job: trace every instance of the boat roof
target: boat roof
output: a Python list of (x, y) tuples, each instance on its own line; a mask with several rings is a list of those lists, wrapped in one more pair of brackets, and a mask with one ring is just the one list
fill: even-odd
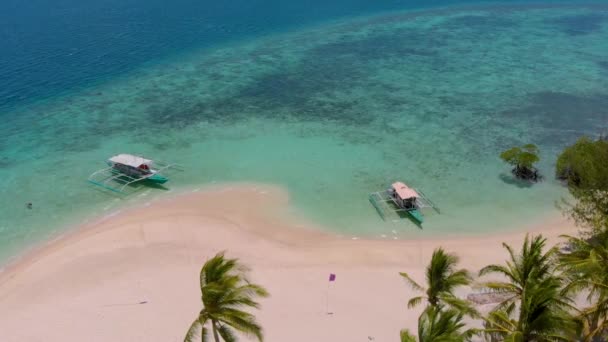
[(408, 187), (407, 185), (402, 182), (396, 182), (392, 184), (392, 187), (395, 191), (398, 196), (402, 199), (414, 198), (418, 198), (419, 194), (413, 189)]
[(109, 161), (116, 163), (122, 164), (133, 167), (138, 167), (143, 164), (148, 165), (152, 164), (152, 160), (143, 158), (143, 157), (133, 155), (129, 154), (120, 154), (110, 158)]

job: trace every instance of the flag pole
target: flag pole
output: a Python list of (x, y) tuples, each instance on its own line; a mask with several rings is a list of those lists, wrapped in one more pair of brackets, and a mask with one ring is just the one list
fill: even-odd
[(327, 286), (326, 295), (326, 314), (329, 315), (334, 314), (329, 311), (329, 298), (330, 284), (335, 281), (336, 277), (335, 274), (331, 273), (330, 273)]
[(326, 299), (326, 314), (330, 314), (328, 309), (329, 303), (329, 288), (331, 283), (329, 280), (327, 284)]

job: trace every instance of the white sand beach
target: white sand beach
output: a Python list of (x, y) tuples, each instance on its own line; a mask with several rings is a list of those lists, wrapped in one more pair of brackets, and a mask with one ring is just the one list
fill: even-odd
[[(576, 232), (572, 225), (558, 217), (539, 226), (525, 228), (517, 233), (451, 239), (399, 240), (354, 240), (321, 232), (312, 225), (288, 218), (289, 195), (278, 187), (247, 184), (234, 184), (157, 201), (148, 206), (126, 210), (120, 214), (79, 229), (23, 257), (0, 273), (0, 342), (56, 341), (181, 341), (190, 324), (201, 308), (198, 273), (205, 260), (221, 250), (226, 250), (229, 257), (237, 257), (252, 268), (251, 278), (268, 289), (271, 294), (257, 315), (265, 330), (266, 342), (371, 341), (381, 342), (396, 341), (401, 328), (415, 329), (419, 310), (407, 310), (406, 302), (414, 294), (397, 273), (405, 270), (424, 283), (424, 268), (434, 248), (441, 246), (461, 256), (461, 265), (474, 272), (489, 263), (502, 262), (507, 256), (500, 242), (520, 245), (526, 231), (541, 232), (555, 242), (559, 234)], [(331, 272), (337, 275), (336, 281), (329, 284), (328, 277)]]

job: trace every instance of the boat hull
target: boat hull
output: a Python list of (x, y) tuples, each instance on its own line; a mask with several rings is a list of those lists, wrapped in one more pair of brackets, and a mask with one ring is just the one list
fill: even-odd
[(166, 183), (169, 179), (157, 173), (153, 170), (147, 171), (149, 170), (141, 170), (141, 169), (128, 166), (116, 163), (107, 162), (116, 172), (124, 174), (130, 177), (140, 178), (144, 179), (149, 182), (157, 184), (162, 184)]
[(163, 184), (167, 182), (168, 180), (169, 179), (165, 177), (158, 174), (154, 174), (151, 176), (146, 178), (147, 181), (158, 184)]
[(419, 210), (415, 209), (414, 209), (407, 211), (407, 212), (412, 219), (420, 224), (421, 224), (424, 222), (424, 218), (422, 214)]

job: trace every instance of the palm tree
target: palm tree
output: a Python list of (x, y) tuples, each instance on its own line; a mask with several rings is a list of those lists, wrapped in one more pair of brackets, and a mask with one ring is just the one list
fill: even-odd
[[(486, 323), (486, 335), (493, 341), (550, 341), (561, 340), (568, 341), (574, 330), (573, 320), (569, 313), (572, 301), (562, 290), (563, 279), (556, 273), (555, 247), (544, 253), (546, 239), (539, 235), (531, 239), (527, 235), (521, 251), (517, 256), (510, 245), (503, 244), (509, 253), (510, 257), (505, 266), (501, 265), (489, 265), (480, 270), (479, 276), (494, 273), (500, 274), (505, 277), (507, 281), (503, 282), (496, 281), (486, 282), (482, 285), (492, 291), (507, 294), (507, 298), (502, 302), (484, 319)], [(514, 319), (516, 307), (520, 310)]]
[(587, 291), (587, 301), (592, 304), (579, 312), (579, 319), (583, 324), (583, 331), (584, 341), (604, 341), (608, 334), (608, 232), (602, 232), (587, 240), (565, 235), (571, 252), (559, 252), (560, 267), (565, 271), (569, 283), (565, 289), (571, 293)]
[(551, 277), (541, 281), (529, 283), (523, 301), (518, 304), (519, 316), (514, 315), (516, 304), (512, 303), (505, 307), (492, 311), (485, 319), (485, 332), (488, 340), (495, 341), (571, 341), (576, 327), (574, 322), (568, 311), (570, 307), (569, 302), (562, 299), (561, 282), (557, 278)]
[(531, 241), (527, 234), (520, 254), (516, 255), (512, 247), (507, 244), (503, 243), (503, 247), (508, 251), (510, 259), (506, 262), (506, 266), (500, 265), (490, 265), (483, 268), (479, 271), (479, 276), (483, 276), (491, 273), (497, 273), (506, 277), (510, 281), (506, 282), (484, 282), (483, 286), (495, 292), (510, 294), (500, 305), (501, 309), (512, 303), (520, 301), (523, 295), (527, 284), (531, 281), (543, 279), (551, 275), (555, 268), (554, 257), (556, 249), (552, 248), (544, 254), (543, 251), (546, 241), (546, 239), (540, 235), (533, 237)]
[(249, 282), (245, 276), (249, 269), (239, 263), (238, 259), (226, 259), (223, 252), (216, 255), (205, 263), (200, 272), (200, 287), (202, 295), (203, 308), (190, 327), (185, 337), (184, 342), (193, 342), (200, 331), (201, 342), (208, 341), (209, 332), (206, 324), (210, 325), (215, 342), (220, 342), (220, 336), (223, 341), (228, 342), (237, 341), (235, 330), (250, 336), (254, 336), (259, 342), (263, 341), (262, 327), (258, 323), (253, 315), (240, 309), (244, 307), (258, 308), (259, 304), (254, 297), (267, 297), (268, 293), (263, 287)]
[(419, 296), (412, 298), (408, 301), (408, 308), (415, 307), (425, 299), (431, 307), (437, 308), (441, 305), (445, 305), (464, 313), (475, 316), (476, 312), (469, 302), (457, 298), (454, 294), (454, 290), (459, 286), (465, 286), (470, 284), (472, 279), (468, 271), (464, 269), (456, 270), (456, 266), (459, 260), (457, 256), (452, 254), (447, 253), (441, 248), (436, 248), (433, 253), (430, 264), (426, 267), (426, 280), (428, 288), (426, 289), (414, 281), (407, 273), (401, 272), (400, 274), (414, 290), (426, 293), (426, 296)]
[(485, 329), (483, 331), (486, 337), (486, 341), (494, 342), (503, 341), (517, 341), (522, 338), (518, 333), (518, 322), (512, 318), (515, 307), (515, 303), (512, 303), (507, 306), (500, 309), (490, 311), (487, 317), (484, 318), (484, 325)]
[(440, 307), (429, 306), (420, 316), (418, 322), (418, 338), (405, 329), (400, 332), (400, 342), (461, 342), (470, 340), (472, 336), (476, 334), (476, 330), (470, 329), (462, 330), (465, 325), (462, 321), (463, 317), (462, 313), (454, 309), (450, 309), (444, 310)]

